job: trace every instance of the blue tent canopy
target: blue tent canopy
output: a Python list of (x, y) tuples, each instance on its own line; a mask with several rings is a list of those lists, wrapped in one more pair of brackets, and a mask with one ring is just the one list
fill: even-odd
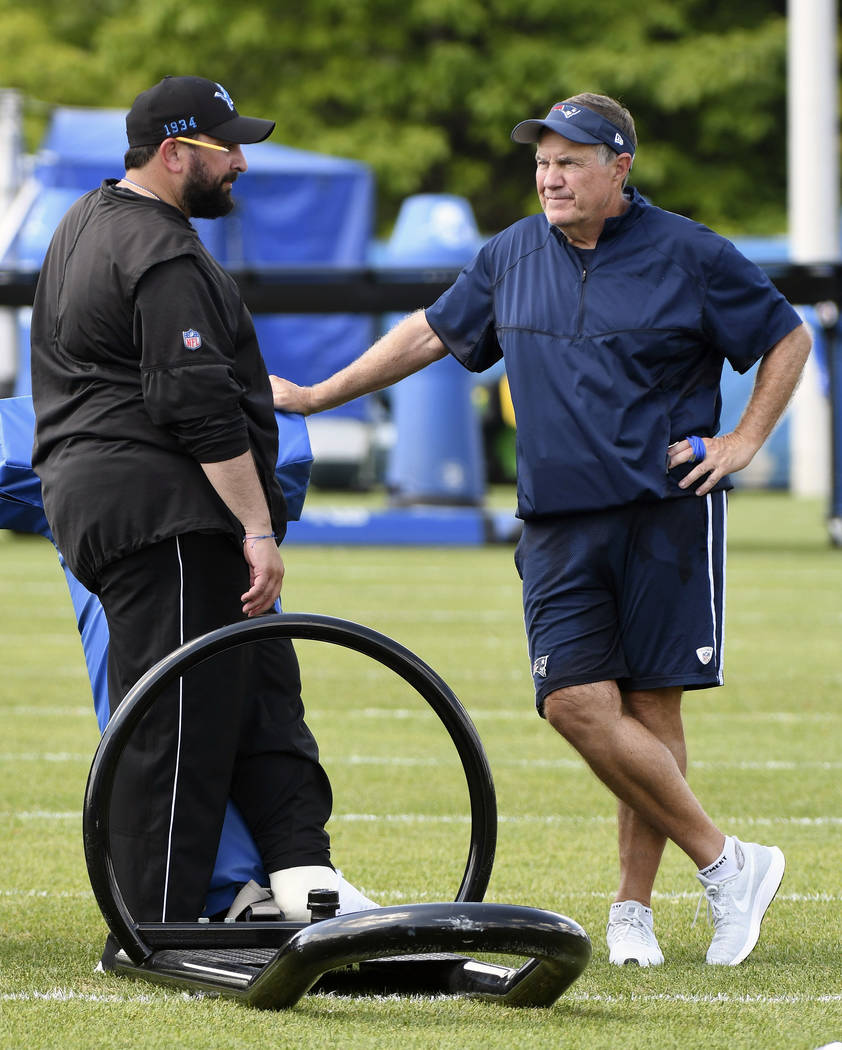
[[(196, 220), (194, 224), (207, 248), (221, 264), (232, 269), (250, 267), (357, 266), (366, 264), (372, 237), (375, 183), (368, 167), (356, 161), (317, 154), (268, 142), (244, 147), (249, 170), (236, 186), (236, 207), (230, 215), (218, 220)], [(121, 177), (126, 146), (125, 113), (121, 110), (62, 107), (55, 109), (45, 139), (34, 160), (33, 177), (39, 189), (5, 260), (21, 267), (39, 268), (54, 229), (73, 201), (108, 177)], [(268, 369), (302, 384), (317, 383), (361, 354), (374, 338), (374, 321), (359, 315), (258, 315), (255, 320)], [(365, 419), (367, 401), (363, 399), (344, 408), (343, 413)], [(28, 393), (28, 388), (18, 385), (18, 393)]]
[[(242, 148), (250, 170), (236, 188), (237, 209), (223, 220), (197, 220), (195, 224), (208, 247), (223, 265), (357, 265), (365, 262), (372, 233), (374, 185), (370, 170), (359, 162), (317, 154), (267, 142)], [(63, 107), (56, 109), (34, 165), (34, 175), (45, 189), (68, 189), (80, 195), (106, 178), (122, 176), (126, 145), (124, 111)]]

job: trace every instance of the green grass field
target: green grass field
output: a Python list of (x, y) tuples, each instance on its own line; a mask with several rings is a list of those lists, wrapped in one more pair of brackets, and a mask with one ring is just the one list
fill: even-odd
[[(778, 843), (787, 854), (788, 872), (753, 956), (737, 969), (707, 967), (703, 957), (711, 934), (702, 912), (693, 926), (699, 891), (691, 863), (672, 846), (665, 855), (654, 904), (666, 965), (654, 970), (609, 967), (603, 928), (617, 875), (613, 806), (609, 797), (563, 742), (534, 713), (512, 548), (442, 549), (288, 548), (284, 605), (288, 611), (322, 612), (362, 622), (397, 639), (433, 666), (460, 696), (482, 736), (495, 778), (500, 819), (497, 861), (486, 899), (550, 908), (576, 919), (591, 935), (595, 951), (589, 968), (551, 1010), (518, 1010), (454, 998), (308, 996), (292, 1011), (272, 1014), (93, 973), (106, 931), (86, 880), (80, 829), (81, 798), (97, 734), (75, 619), (54, 551), (46, 541), (0, 533), (0, 858), (0, 1047), (5, 1048), (377, 1048), (663, 1047), (814, 1048), (842, 1038), (842, 556), (827, 543), (821, 506), (779, 495), (739, 493), (731, 501), (725, 689), (691, 693), (685, 702), (692, 784), (716, 821), (743, 839)], [(451, 899), (462, 877), (468, 840), (466, 791), (456, 754), (432, 713), (399, 679), (355, 654), (323, 644), (299, 644), (308, 711), (335, 788), (334, 859), (350, 879), (383, 903)]]

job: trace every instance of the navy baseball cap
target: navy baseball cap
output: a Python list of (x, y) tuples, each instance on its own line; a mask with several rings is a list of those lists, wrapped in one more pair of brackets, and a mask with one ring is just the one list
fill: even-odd
[(259, 118), (240, 116), (229, 93), (221, 84), (196, 76), (167, 76), (157, 84), (138, 95), (126, 117), (126, 128), (129, 147), (155, 145), (170, 137), (183, 136), (190, 137), (202, 132), (236, 144), (261, 142), (274, 130), (275, 122)]
[(618, 154), (627, 153), (634, 157), (635, 145), (623, 132), (612, 123), (594, 111), (570, 102), (561, 102), (555, 104), (544, 119), (530, 119), (519, 122), (512, 131), (511, 137), (516, 143), (536, 143), (544, 130), (550, 130), (570, 140), (585, 144), (606, 144)]

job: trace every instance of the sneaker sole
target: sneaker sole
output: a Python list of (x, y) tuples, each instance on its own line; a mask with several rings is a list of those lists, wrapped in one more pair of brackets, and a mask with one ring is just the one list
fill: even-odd
[(725, 965), (736, 966), (746, 959), (753, 950), (758, 942), (762, 921), (766, 912), (773, 901), (780, 887), (785, 871), (785, 859), (781, 850), (777, 847), (771, 847), (773, 855), (768, 869), (758, 889), (752, 910), (749, 936), (738, 955), (727, 964), (715, 963), (711, 965)]
[(663, 953), (656, 957), (645, 957), (642, 959), (635, 955), (630, 954), (626, 956), (620, 955), (615, 955), (613, 948), (609, 944), (609, 964), (617, 966), (637, 966), (643, 968), (662, 965), (664, 961)]

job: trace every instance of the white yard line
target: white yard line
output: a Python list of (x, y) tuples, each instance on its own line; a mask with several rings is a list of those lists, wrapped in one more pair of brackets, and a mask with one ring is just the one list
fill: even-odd
[(51, 763), (84, 762), (90, 763), (93, 757), (92, 753), (50, 752), (5, 752), (0, 754), (0, 763), (5, 764), (17, 762), (44, 762)]
[(47, 717), (51, 718), (62, 717), (95, 717), (94, 710), (91, 705), (63, 706), (31, 706), (19, 704), (1, 708), (0, 713), (4, 716), (23, 717), (27, 718), (38, 717)]
[[(422, 767), (445, 768), (456, 765), (458, 757), (440, 758), (429, 756), (410, 756), (354, 754), (332, 755), (329, 750), (322, 749), (322, 760), (327, 766)], [(699, 760), (688, 763), (691, 769), (733, 770), (766, 772), (810, 770), (831, 772), (842, 770), (842, 761), (825, 761), (817, 760), (805, 761), (783, 760), (747, 761), (717, 761)], [(577, 771), (584, 773), (588, 771), (585, 762), (578, 758), (494, 758), (493, 769), (512, 768), (535, 768)], [(57, 752), (6, 752), (0, 753), (0, 763), (5, 764), (16, 762), (92, 762), (93, 753)]]
[[(689, 711), (684, 715), (687, 721), (715, 718), (718, 723), (765, 723), (801, 725), (808, 724), (819, 724), (842, 721), (842, 709), (837, 711), (815, 712), (793, 712), (771, 711), (745, 712), (721, 712)], [(93, 708), (81, 706), (31, 706), (19, 704), (0, 709), (0, 717), (69, 717), (94, 716)], [(344, 714), (346, 718), (370, 718), (399, 720), (429, 717), (433, 713), (425, 704), (421, 703), (415, 708), (372, 706), (350, 709)], [(536, 722), (537, 716), (531, 705), (525, 704), (502, 709), (466, 707), (469, 715), (474, 720)], [(319, 712), (314, 709), (310, 716), (318, 716)], [(377, 675), (376, 671), (367, 677)]]
[[(675, 1003), (706, 1006), (739, 1005), (822, 1005), (842, 1002), (842, 994), (811, 995), (801, 994), (777, 995), (762, 995), (718, 993), (714, 994), (650, 993), (606, 994), (574, 991), (566, 991), (560, 1002), (592, 1002), (612, 1005), (658, 1003)], [(145, 994), (83, 993), (64, 988), (54, 988), (47, 991), (35, 991), (0, 993), (0, 1001), (7, 1002), (51, 1003), (60, 1002), (83, 1002), (97, 1004), (148, 1004), (165, 997), (194, 998), (188, 993), (174, 993), (161, 989), (154, 996)], [(387, 1001), (403, 997), (396, 995), (358, 996), (348, 997), (348, 1001), (357, 1002)], [(458, 996), (425, 996), (431, 999), (458, 999)]]
[(770, 1005), (825, 1004), (842, 1002), (842, 994), (813, 995), (793, 994), (779, 996), (723, 993), (709, 994), (653, 993), (607, 994), (581, 992), (573, 991), (565, 993), (565, 997), (580, 1002), (596, 1002), (610, 1004), (641, 1003), (680, 1003), (704, 1005)]
[[(56, 891), (51, 889), (15, 888), (0, 888), (0, 898), (13, 899), (45, 899), (94, 900), (92, 890)], [(379, 889), (368, 886), (366, 890), (382, 905), (440, 900), (429, 889), (409, 890)], [(776, 902), (784, 902), (804, 904), (842, 904), (842, 894), (818, 893), (789, 893), (779, 892), (776, 896)], [(559, 891), (559, 900), (611, 900), (614, 895), (613, 890), (606, 890)], [(653, 899), (668, 903), (694, 902), (698, 900), (701, 891), (690, 890), (670, 893), (657, 891), (653, 892)]]
[[(335, 813), (331, 819), (338, 822), (365, 823), (436, 824), (470, 824), (471, 815), (415, 813)], [(842, 816), (828, 815), (813, 817), (782, 816), (770, 817), (754, 817), (743, 815), (735, 815), (720, 819), (723, 823), (762, 826), (834, 827), (842, 825)], [(612, 815), (553, 815), (523, 814), (523, 815), (498, 815), (498, 823), (505, 824), (577, 825), (614, 825), (616, 818)], [(81, 818), (81, 811), (7, 811), (0, 811), (0, 819), (28, 821), (45, 820), (76, 820)]]
[[(684, 718), (688, 721), (715, 718), (718, 723), (740, 722), (755, 723), (765, 722), (801, 725), (811, 723), (837, 722), (842, 720), (842, 709), (837, 711), (813, 712), (760, 711), (756, 712), (723, 712), (687, 711)], [(500, 721), (522, 720), (534, 722), (537, 716), (531, 705), (514, 705), (510, 708), (481, 708), (468, 706), (467, 711), (472, 719)], [(349, 718), (358, 717), (392, 719), (402, 719), (422, 717), (430, 713), (421, 704), (416, 708), (399, 708), (376, 706), (369, 706), (359, 709), (350, 709), (345, 715)]]
[(13, 1002), (21, 1002), (48, 1003), (77, 1001), (82, 1002), (112, 1004), (121, 1003), (153, 1003), (153, 996), (141, 994), (115, 994), (81, 993), (72, 989), (54, 988), (44, 992), (36, 991), (12, 993), (0, 993), (0, 1001)]

